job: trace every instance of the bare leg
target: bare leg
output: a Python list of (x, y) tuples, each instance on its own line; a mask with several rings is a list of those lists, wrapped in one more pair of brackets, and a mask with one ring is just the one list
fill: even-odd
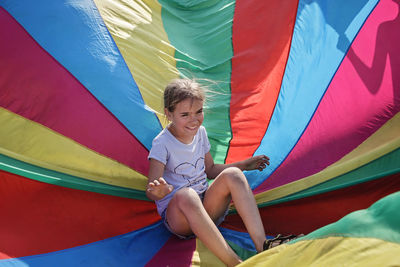
[[(211, 218), (215, 220), (217, 218), (224, 212), (232, 197), (232, 199), (238, 212), (242, 219), (255, 245), (257, 251), (259, 252), (263, 250), (263, 244), (266, 239), (264, 228), (261, 219), (253, 194), (243, 173), (240, 169), (233, 167), (224, 170), (215, 180), (207, 191), (204, 201), (204, 206)], [(216, 203), (221, 203), (218, 205), (214, 204)]]
[(182, 235), (189, 235), (194, 233), (205, 245), (211, 251), (226, 264), (229, 266), (234, 266), (240, 263), (242, 261), (229, 246), (204, 208), (203, 204), (195, 191), (190, 188), (184, 188), (175, 193), (175, 194), (168, 206), (167, 215), (168, 224), (175, 233)]

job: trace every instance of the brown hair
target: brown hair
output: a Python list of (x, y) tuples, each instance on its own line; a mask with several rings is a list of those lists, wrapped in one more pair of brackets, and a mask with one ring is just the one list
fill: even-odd
[(187, 79), (175, 79), (169, 83), (166, 87), (164, 91), (164, 107), (170, 112), (174, 111), (177, 104), (182, 101), (186, 99), (190, 99), (195, 100), (195, 99), (203, 101), (205, 100), (205, 93), (202, 87), (195, 80)]

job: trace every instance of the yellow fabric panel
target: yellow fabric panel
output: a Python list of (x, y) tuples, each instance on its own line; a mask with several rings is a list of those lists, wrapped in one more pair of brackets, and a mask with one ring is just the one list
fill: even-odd
[(281, 245), (250, 258), (238, 266), (243, 267), (272, 266), (276, 267), (281, 266), (294, 266), (299, 267), (303, 266), (307, 267), (316, 266), (344, 266), (348, 267), (355, 266), (371, 267), (396, 266), (400, 266), (400, 245), (396, 243), (386, 242), (382, 240), (370, 238), (331, 237), (314, 240), (302, 241), (289, 245)]
[(196, 242), (196, 250), (193, 255), (192, 261), (192, 265), (190, 266), (209, 267), (217, 267), (221, 266), (222, 267), (226, 266), (223, 262), (208, 249), (197, 237)]
[(256, 195), (256, 200), (258, 204), (270, 201), (295, 193), (331, 179), (360, 167), (400, 147), (400, 113), (398, 113), (377, 131), (355, 149), (351, 152), (335, 163), (329, 166), (323, 170), (315, 174), (277, 188), (272, 189)]
[(104, 21), (127, 64), (141, 92), (146, 104), (157, 113), (162, 124), (166, 123), (164, 116), (162, 100), (162, 94), (165, 87), (171, 80), (179, 76), (176, 66), (176, 62), (174, 57), (175, 49), (170, 44), (166, 33), (164, 29), (161, 14), (161, 6), (156, 0), (137, 0), (133, 1), (125, 0), (94, 0)]
[(13, 113), (3, 108), (0, 108), (0, 153), (5, 155), (33, 165), (90, 180), (117, 186), (141, 190), (145, 189), (147, 182), (147, 178), (141, 174), (122, 164), (87, 148), (72, 140), (55, 132), (44, 126)]

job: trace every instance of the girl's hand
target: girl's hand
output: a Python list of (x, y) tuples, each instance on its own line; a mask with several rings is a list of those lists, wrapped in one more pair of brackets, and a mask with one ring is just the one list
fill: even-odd
[(147, 192), (154, 196), (157, 200), (164, 198), (167, 195), (173, 191), (173, 186), (168, 184), (165, 180), (165, 179), (161, 177), (158, 179), (156, 179), (151, 182), (148, 183), (148, 185)]
[(270, 164), (269, 161), (269, 157), (268, 157), (264, 155), (259, 155), (246, 159), (244, 162), (244, 170), (254, 170), (259, 169), (257, 170), (261, 171), (266, 168), (266, 166)]

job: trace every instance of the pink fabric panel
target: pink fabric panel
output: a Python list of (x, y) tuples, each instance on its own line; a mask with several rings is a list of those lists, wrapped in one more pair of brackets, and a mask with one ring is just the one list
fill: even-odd
[(295, 147), (280, 167), (263, 183), (254, 191), (257, 193), (289, 183), (316, 173), (337, 161), (350, 152), (377, 130), (388, 120), (400, 111), (400, 54), (397, 49), (400, 45), (400, 28), (399, 3), (391, 0), (384, 0), (379, 3), (366, 22), (356, 38), (338, 70), (308, 127)]
[(147, 174), (148, 165), (147, 156), (148, 152), (125, 127), (88, 92), (85, 87), (62, 66), (36, 43), (33, 39), (4, 9), (0, 8), (0, 34), (3, 38), (0, 44), (0, 106), (45, 126), (64, 135), (89, 148), (129, 166), (143, 174)]
[(182, 240), (175, 236), (171, 236), (171, 237), (155, 256), (144, 266), (149, 267), (159, 267), (161, 263), (163, 267), (164, 266), (185, 267), (191, 266), (194, 251), (196, 250), (196, 240), (195, 238), (187, 240)]

